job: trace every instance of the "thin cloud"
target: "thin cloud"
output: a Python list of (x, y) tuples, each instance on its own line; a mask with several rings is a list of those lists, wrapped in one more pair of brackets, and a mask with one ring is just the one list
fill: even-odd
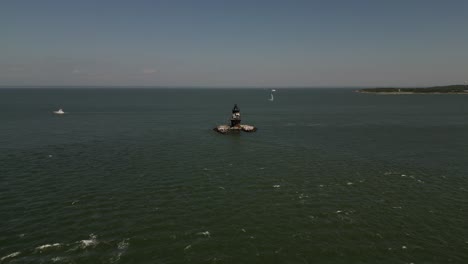
[(72, 72), (72, 74), (79, 74), (83, 72), (79, 69), (74, 69)]
[(141, 71), (145, 74), (153, 74), (157, 72), (157, 70), (153, 68), (146, 68)]

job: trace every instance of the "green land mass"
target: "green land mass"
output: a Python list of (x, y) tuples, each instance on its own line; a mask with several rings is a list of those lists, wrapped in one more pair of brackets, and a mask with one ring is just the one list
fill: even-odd
[(448, 86), (438, 86), (423, 88), (395, 88), (391, 87), (385, 88), (367, 88), (358, 90), (355, 92), (366, 93), (392, 94), (468, 94), (468, 85), (450, 85)]

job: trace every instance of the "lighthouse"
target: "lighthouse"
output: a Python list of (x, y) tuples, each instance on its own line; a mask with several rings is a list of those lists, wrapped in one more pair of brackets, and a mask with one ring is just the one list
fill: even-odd
[(226, 134), (230, 132), (238, 132), (242, 131), (247, 132), (254, 132), (258, 129), (256, 127), (249, 125), (241, 125), (241, 119), (240, 110), (236, 103), (232, 110), (232, 115), (230, 121), (230, 125), (220, 125), (214, 128), (213, 130), (222, 134)]
[(237, 105), (238, 104), (235, 104), (232, 110), (231, 125), (231, 127), (239, 127), (241, 122), (240, 110)]

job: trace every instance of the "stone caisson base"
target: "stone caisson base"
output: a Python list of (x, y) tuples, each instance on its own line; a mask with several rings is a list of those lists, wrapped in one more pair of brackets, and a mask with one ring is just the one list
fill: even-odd
[(258, 129), (256, 127), (248, 125), (243, 125), (231, 126), (233, 127), (226, 125), (222, 125), (215, 127), (213, 130), (220, 133), (225, 134), (232, 132), (238, 132), (242, 131), (247, 132), (254, 132)]

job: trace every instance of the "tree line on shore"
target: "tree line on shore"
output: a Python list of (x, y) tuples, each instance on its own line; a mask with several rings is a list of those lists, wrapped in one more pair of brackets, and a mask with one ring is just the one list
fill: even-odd
[(386, 93), (397, 93), (401, 92), (418, 93), (468, 93), (468, 86), (464, 85), (451, 85), (447, 86), (438, 86), (423, 88), (396, 88), (392, 87), (376, 88), (368, 88), (362, 89), (359, 91), (366, 92), (372, 92), (377, 93), (381, 92)]

